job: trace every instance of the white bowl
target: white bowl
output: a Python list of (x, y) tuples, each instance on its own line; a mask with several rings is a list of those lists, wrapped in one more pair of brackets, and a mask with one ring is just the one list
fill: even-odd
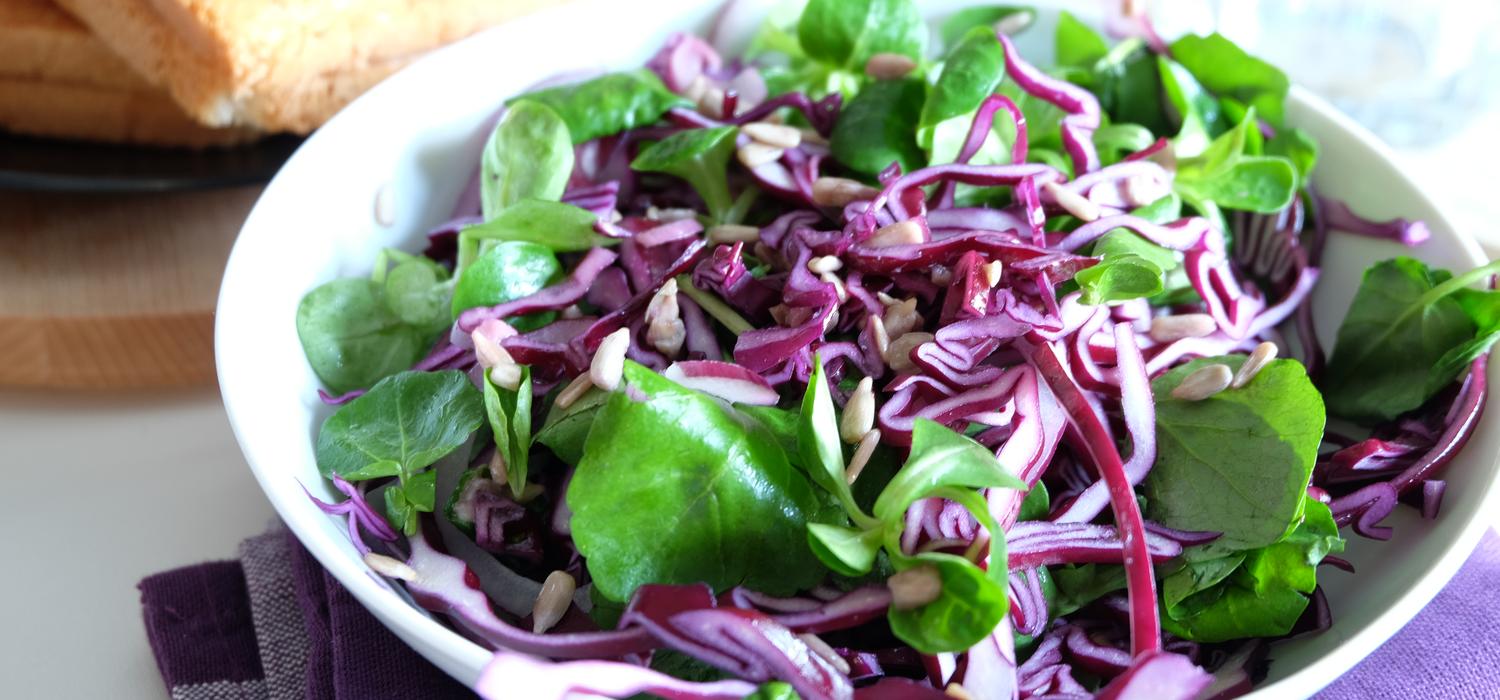
[[(230, 422), (259, 483), (282, 518), (323, 565), (378, 618), (413, 648), (462, 682), (473, 684), (490, 653), (431, 618), (365, 568), (340, 523), (318, 511), (302, 491), (303, 484), (321, 498), (337, 495), (318, 475), (312, 450), (317, 427), (331, 411), (317, 397), (318, 382), (303, 356), (293, 321), (302, 294), (334, 277), (366, 275), (382, 246), (421, 250), (423, 230), (445, 219), (476, 164), (486, 122), (505, 98), (542, 78), (568, 71), (600, 67), (622, 69), (641, 65), (673, 30), (707, 30), (717, 7), (690, 0), (664, 0), (649, 7), (610, 0), (591, 0), (558, 7), (475, 36), (425, 58), (369, 91), (308, 139), (260, 196), (229, 258), (218, 308), (216, 343), (220, 383)], [(1490, 410), (1471, 442), (1443, 476), (1450, 482), (1442, 515), (1434, 522), (1422, 521), (1404, 507), (1391, 517), (1396, 538), (1383, 544), (1351, 535), (1348, 557), (1360, 570), (1356, 576), (1325, 568), (1321, 576), (1333, 607), (1334, 625), (1328, 632), (1275, 646), (1270, 676), (1252, 698), (1307, 697), (1349, 669), (1410, 620), (1456, 572), (1487, 525), (1485, 505), (1495, 503), (1500, 410)], [(1467, 269), (1485, 261), (1473, 238), (1456, 231), (1374, 136), (1311, 95), (1296, 89), (1288, 107), (1288, 121), (1312, 133), (1324, 148), (1315, 179), (1319, 189), (1369, 216), (1419, 218), (1428, 222), (1434, 238), (1414, 254), (1440, 266)], [(1323, 276), (1314, 300), (1321, 337), (1329, 342), (1366, 266), (1378, 259), (1408, 252), (1392, 244), (1335, 234), (1327, 249)], [(741, 3), (728, 15), (720, 40), (743, 40), (765, 11), (756, 3)], [(1050, 22), (1021, 36), (1027, 55), (1044, 64), (1050, 53)], [(935, 15), (965, 3), (931, 1), (923, 9)]]

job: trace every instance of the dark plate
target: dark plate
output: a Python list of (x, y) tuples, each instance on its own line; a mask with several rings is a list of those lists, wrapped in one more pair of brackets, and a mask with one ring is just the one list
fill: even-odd
[(268, 181), (302, 142), (302, 137), (287, 135), (274, 136), (249, 144), (226, 148), (191, 149), (112, 145), (25, 137), (0, 133), (0, 189), (85, 192), (154, 192), (225, 187)]

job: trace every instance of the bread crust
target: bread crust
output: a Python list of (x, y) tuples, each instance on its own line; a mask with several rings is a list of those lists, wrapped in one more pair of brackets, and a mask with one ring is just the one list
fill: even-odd
[(0, 0), (0, 76), (116, 88), (146, 90), (150, 84), (138, 75), (116, 54), (91, 34), (85, 26), (47, 0)]
[(203, 126), (189, 116), (165, 93), (157, 90), (123, 90), (97, 86), (0, 77), (0, 128), (16, 133), (38, 136), (157, 146), (174, 146), (198, 148), (241, 144), (260, 137), (261, 133), (249, 128), (214, 128)]
[(270, 131), (286, 130), (305, 133), (317, 127), (353, 97), (425, 51), (554, 2), (540, 0), (286, 0), (58, 0), (150, 82), (165, 87), (196, 119), (213, 126), (250, 125)]

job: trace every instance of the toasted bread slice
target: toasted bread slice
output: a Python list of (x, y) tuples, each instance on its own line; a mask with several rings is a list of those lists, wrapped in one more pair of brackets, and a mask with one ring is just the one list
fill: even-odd
[(196, 147), (239, 143), (258, 137), (256, 130), (243, 128), (217, 129), (200, 125), (178, 106), (166, 92), (152, 86), (76, 20), (46, 0), (0, 0), (0, 129), (32, 135), (140, 144)]
[(58, 0), (148, 80), (165, 87), (196, 119), (213, 126), (247, 125), (270, 131), (286, 130), (305, 133), (317, 127), (353, 97), (425, 51), (551, 3), (538, 0), (278, 0)]

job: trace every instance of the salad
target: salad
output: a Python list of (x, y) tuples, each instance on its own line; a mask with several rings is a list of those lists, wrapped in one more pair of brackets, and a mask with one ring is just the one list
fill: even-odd
[[(348, 499), (320, 507), (344, 519), (368, 566), (495, 655), (477, 686), (484, 697), (849, 698), (1223, 698), (1246, 692), (1265, 673), (1268, 644), (1333, 624), (1319, 579), (1340, 574), (1345, 537), (1389, 538), (1384, 519), (1403, 501), (1436, 518), (1444, 494), (1443, 468), (1468, 439), (1484, 407), (1486, 354), (1500, 332), (1500, 296), (1486, 284), (1500, 265), (1455, 274), (1398, 254), (1429, 237), (1421, 222), (1367, 220), (1312, 187), (1318, 144), (1285, 119), (1286, 75), (1215, 34), (1162, 41), (1144, 16), (1111, 17), (1114, 44), (1066, 12), (1055, 25), (1055, 65), (1036, 66), (1014, 46), (1035, 15), (1023, 8), (972, 7), (930, 27), (910, 0), (809, 0), (796, 12), (773, 15), (742, 58), (724, 57), (698, 36), (674, 35), (645, 67), (543, 86), (508, 100), (481, 155), (473, 185), (421, 254), (386, 250), (369, 277), (332, 280), (305, 295), (296, 328), (333, 411), (316, 435), (317, 466)], [(1391, 240), (1393, 257), (1368, 269), (1326, 356), (1308, 303), (1329, 231)]]

